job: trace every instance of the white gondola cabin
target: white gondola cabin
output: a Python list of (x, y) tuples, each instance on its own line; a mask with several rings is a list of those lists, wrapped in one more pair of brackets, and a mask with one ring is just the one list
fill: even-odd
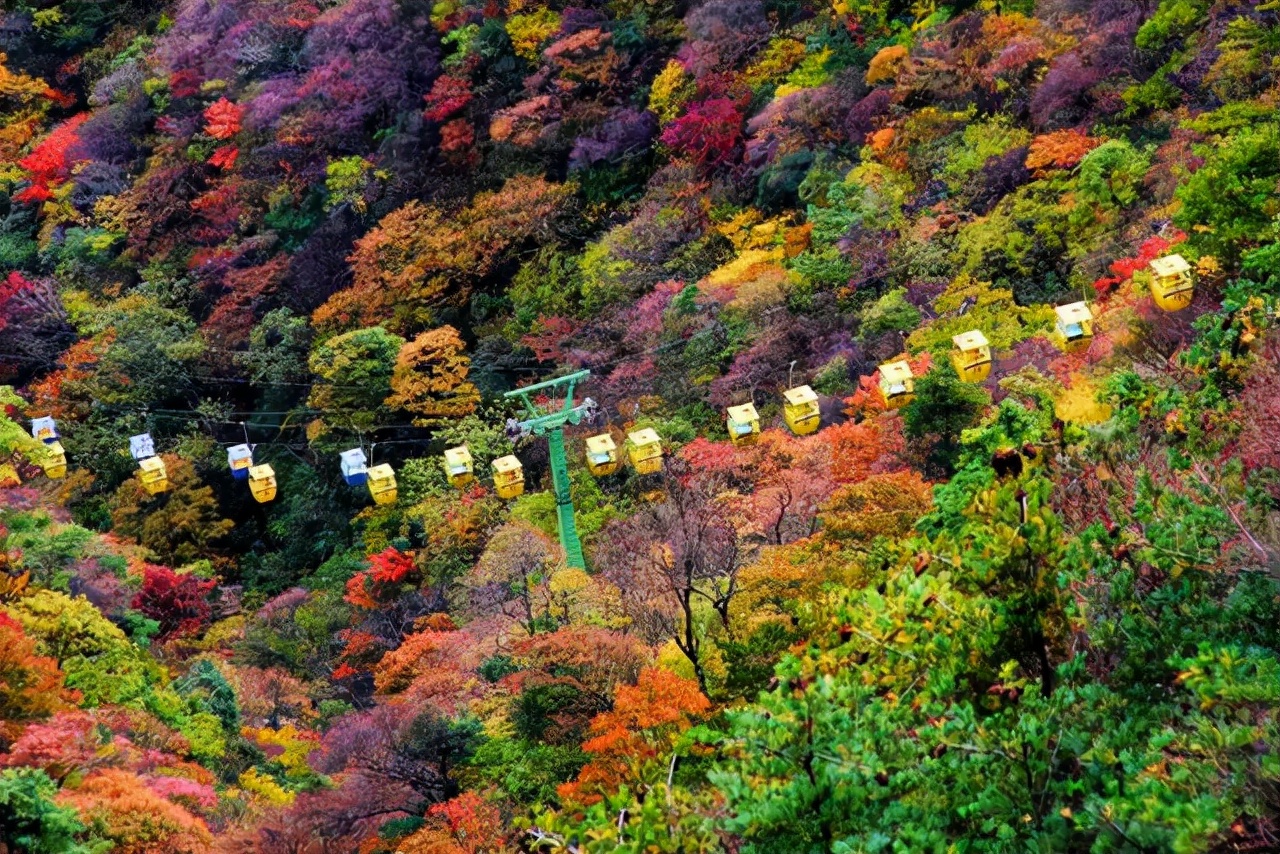
[(1056, 320), (1056, 333), (1061, 347), (1068, 352), (1087, 348), (1093, 339), (1093, 315), (1086, 302), (1077, 302), (1055, 308)]
[(253, 466), (252, 449), (246, 443), (228, 448), (227, 453), (228, 464), (231, 470), (233, 478), (237, 480), (246, 480), (249, 475), (249, 470)]
[(732, 443), (736, 446), (744, 446), (754, 444), (758, 438), (760, 431), (759, 417), (756, 409), (752, 403), (747, 403), (738, 406), (728, 407), (726, 411), (726, 426)]
[(884, 405), (890, 409), (900, 408), (910, 403), (914, 396), (914, 381), (911, 367), (906, 360), (879, 365), (880, 377), (879, 388)]
[(518, 458), (513, 455), (509, 455), (497, 459), (492, 462), (492, 467), (495, 490), (499, 497), (506, 499), (515, 498), (524, 493), (524, 483), (523, 468)]
[(354, 448), (340, 453), (340, 464), (342, 475), (346, 484), (352, 487), (364, 486), (367, 482), (368, 475), (367, 458), (362, 449)]
[(51, 417), (46, 416), (38, 418), (32, 420), (32, 436), (39, 441), (48, 444), (59, 441), (61, 437), (57, 428), (55, 420)]
[(616, 472), (620, 464), (620, 460), (616, 444), (609, 432), (590, 437), (586, 441), (586, 459), (589, 471), (596, 477), (611, 475)]
[(397, 484), (394, 470), (391, 465), (385, 463), (369, 468), (367, 484), (371, 495), (376, 504), (386, 505), (395, 503), (398, 497)]
[(251, 467), (248, 471), (248, 477), (251, 494), (258, 503), (266, 503), (275, 499), (277, 492), (277, 480), (273, 469), (268, 463)]
[(169, 484), (166, 467), (162, 459), (156, 456), (140, 459), (138, 477), (144, 490), (150, 495), (156, 495), (165, 492), (169, 489)]
[(156, 457), (155, 445), (153, 440), (149, 433), (144, 433), (130, 437), (130, 452), (132, 457), (140, 463), (144, 460)]
[(1189, 306), (1194, 296), (1195, 279), (1191, 266), (1180, 254), (1173, 254), (1150, 261), (1151, 278), (1150, 289), (1155, 303), (1162, 309), (1170, 312), (1179, 311)]
[(784, 419), (789, 429), (796, 435), (810, 435), (820, 428), (821, 418), (818, 396), (809, 385), (805, 385), (784, 390)]
[(449, 483), (456, 488), (462, 488), (474, 481), (474, 462), (467, 445), (463, 445), (447, 449), (444, 453), (444, 466)]
[(645, 428), (628, 434), (628, 455), (632, 465), (638, 474), (653, 474), (661, 471), (663, 466), (663, 450), (660, 437), (656, 431), (650, 428)]
[(957, 374), (961, 380), (972, 382), (982, 382), (989, 376), (992, 364), (990, 344), (981, 330), (972, 330), (952, 337), (953, 347), (951, 359)]

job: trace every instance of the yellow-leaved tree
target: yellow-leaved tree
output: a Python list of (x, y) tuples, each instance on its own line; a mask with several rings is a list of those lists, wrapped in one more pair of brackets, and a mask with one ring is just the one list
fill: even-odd
[(460, 418), (473, 412), (479, 401), (479, 392), (468, 379), (470, 360), (465, 354), (465, 345), (457, 329), (446, 325), (420, 334), (400, 349), (391, 378), (391, 394), (385, 401), (388, 406), (408, 411), (415, 416), (414, 423), (420, 426), (430, 426), (443, 421)]

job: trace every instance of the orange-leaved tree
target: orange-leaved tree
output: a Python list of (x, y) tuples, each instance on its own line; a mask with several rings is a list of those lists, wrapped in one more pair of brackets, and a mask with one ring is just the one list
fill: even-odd
[(875, 472), (888, 471), (901, 466), (898, 456), (906, 447), (901, 420), (885, 418), (858, 422), (848, 421), (825, 428), (818, 436), (830, 446), (831, 476), (838, 483), (848, 483), (860, 480)]
[(426, 825), (396, 845), (395, 850), (401, 854), (479, 854), (504, 849), (503, 817), (497, 806), (486, 801), (476, 793), (468, 791), (442, 803), (431, 806), (426, 813)]
[(83, 338), (72, 345), (59, 360), (61, 367), (32, 382), (27, 390), (32, 400), (29, 412), (35, 414), (47, 414), (59, 420), (86, 420), (93, 411), (94, 395), (88, 384), (96, 369), (96, 365), (115, 340), (115, 331), (109, 330), (91, 338)]
[(425, 627), (423, 631), (408, 635), (398, 648), (385, 654), (374, 669), (374, 683), (379, 692), (385, 694), (407, 692), (407, 700), (444, 712), (451, 711), (458, 703), (476, 695), (480, 687), (471, 667), (476, 639), (464, 632)]
[(1090, 151), (1102, 144), (1103, 140), (1089, 136), (1086, 132), (1076, 129), (1069, 129), (1044, 134), (1036, 137), (1031, 143), (1025, 164), (1027, 168), (1042, 174), (1055, 169), (1068, 169), (1078, 165)]
[(640, 673), (637, 684), (618, 687), (613, 710), (595, 716), (589, 727), (590, 737), (582, 747), (593, 758), (580, 772), (577, 780), (561, 785), (557, 791), (563, 799), (589, 805), (624, 784), (639, 792), (647, 776), (646, 772), (657, 763), (666, 764), (678, 736), (692, 726), (694, 719), (710, 710), (711, 704), (699, 689), (697, 682), (659, 668), (645, 668)]
[(391, 395), (385, 400), (388, 406), (409, 411), (414, 415), (414, 424), (421, 426), (431, 426), (447, 420), (460, 418), (474, 411), (479, 401), (479, 391), (467, 380), (471, 361), (465, 354), (465, 344), (456, 328), (446, 325), (421, 334), (401, 347), (391, 378)]
[(113, 850), (135, 854), (202, 854), (211, 850), (212, 837), (205, 823), (183, 808), (152, 791), (140, 777), (127, 771), (105, 767), (92, 773), (76, 786), (64, 788), (56, 800), (75, 809), (94, 834), (113, 842)]
[(528, 239), (548, 228), (556, 213), (572, 197), (573, 185), (553, 184), (541, 178), (522, 176), (508, 180), (499, 191), (479, 193), (469, 206), (452, 215), (438, 208), (413, 201), (387, 215), (357, 243), (350, 259), (353, 273), (353, 287), (334, 295), (312, 315), (314, 324), (324, 333), (381, 323), (394, 332), (426, 327), (441, 307), (464, 304), (475, 284), (495, 270), (499, 262)]
[(0, 743), (6, 743), (19, 733), (25, 721), (46, 717), (75, 699), (75, 693), (64, 690), (62, 674), (55, 659), (38, 655), (35, 640), (26, 635), (20, 623), (0, 611)]
[(861, 481), (842, 487), (823, 508), (822, 521), (825, 536), (847, 546), (866, 549), (878, 536), (893, 537), (908, 533), (917, 520), (932, 507), (932, 487), (913, 470), (873, 475)]
[(572, 626), (518, 640), (511, 647), (512, 658), (523, 669), (509, 678), (517, 686), (553, 682), (570, 685), (596, 705), (596, 711), (609, 708), (619, 687), (635, 683), (651, 656), (648, 647), (637, 637), (592, 626)]

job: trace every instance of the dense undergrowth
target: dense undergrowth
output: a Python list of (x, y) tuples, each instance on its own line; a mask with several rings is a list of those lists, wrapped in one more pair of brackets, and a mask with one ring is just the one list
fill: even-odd
[[(479, 852), (1239, 852), (1280, 848), (1280, 333), (1272, 329), (1280, 296), (1280, 5), (1254, 0), (1021, 0), (911, 4), (873, 0), (590, 0), (574, 6), (530, 0), (210, 0), (32, 3), (5, 4), (0, 73), (0, 452), (0, 852), (474, 853)], [(570, 473), (588, 568), (567, 567), (557, 536), (546, 440), (508, 436), (508, 389), (584, 367), (602, 419), (569, 431)], [(656, 428), (668, 452), (663, 475), (590, 477), (581, 455), (588, 434)], [(399, 501), (380, 507), (342, 482), (336, 454), (358, 444), (398, 471)], [(1173, 251), (1192, 262), (1198, 285), (1190, 308), (1167, 314), (1152, 303), (1148, 262)], [(227, 469), (225, 447), (247, 440), (278, 475), (279, 497), (260, 506)], [(952, 335), (980, 328), (996, 350), (989, 379), (962, 383), (948, 360)], [(823, 430), (796, 438), (782, 424), (780, 391), (804, 382), (822, 395)], [(1053, 339), (1054, 306), (1085, 299), (1097, 319), (1090, 347), (1066, 354)], [(917, 372), (914, 402), (888, 411), (876, 391), (877, 365), (903, 356)], [(154, 436), (172, 489), (152, 497), (138, 481), (127, 437)], [(56, 417), (71, 472), (48, 480), (26, 418)], [(754, 447), (727, 442), (723, 407), (754, 401), (765, 428)], [(486, 476), (491, 460), (514, 451), (524, 464), (527, 494), (502, 501)], [(439, 453), (465, 441), (481, 479), (459, 492), (446, 484)]]

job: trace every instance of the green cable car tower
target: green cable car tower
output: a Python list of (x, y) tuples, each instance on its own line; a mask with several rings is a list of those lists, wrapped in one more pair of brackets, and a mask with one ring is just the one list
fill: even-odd
[[(509, 419), (506, 430), (513, 438), (529, 434), (547, 436), (560, 540), (565, 552), (568, 567), (585, 569), (585, 561), (581, 542), (577, 532), (571, 493), (568, 467), (565, 452), (563, 428), (565, 424), (577, 425), (594, 415), (597, 406), (589, 397), (581, 404), (574, 406), (574, 388), (591, 374), (589, 370), (583, 370), (505, 393), (506, 398), (520, 397), (529, 415), (525, 420)], [(557, 411), (542, 413), (534, 403), (531, 395), (544, 390), (550, 396), (557, 396), (560, 389), (564, 391), (562, 407)]]

